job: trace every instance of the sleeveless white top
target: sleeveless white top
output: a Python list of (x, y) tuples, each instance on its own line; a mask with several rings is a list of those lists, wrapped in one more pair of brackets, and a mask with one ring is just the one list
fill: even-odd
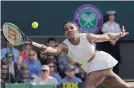
[(85, 33), (81, 33), (83, 34), (80, 34), (80, 43), (77, 45), (72, 45), (68, 39), (66, 39), (62, 42), (65, 43), (68, 47), (69, 48), (68, 55), (69, 57), (76, 62), (81, 64), (81, 66), (84, 70), (85, 72), (89, 73), (91, 72), (105, 69), (112, 68), (119, 62), (109, 54), (105, 52), (101, 51), (97, 51), (96, 54), (96, 55), (92, 61), (88, 62), (88, 61), (92, 56), (95, 51), (95, 46), (88, 41)]
[(62, 42), (65, 43), (68, 47), (69, 48), (68, 51), (68, 56), (73, 60), (83, 65), (85, 63), (87, 63), (92, 56), (95, 51), (95, 45), (92, 44), (87, 40), (86, 33), (81, 33), (80, 36), (80, 43), (77, 45), (70, 44), (72, 43), (67, 39), (66, 39)]

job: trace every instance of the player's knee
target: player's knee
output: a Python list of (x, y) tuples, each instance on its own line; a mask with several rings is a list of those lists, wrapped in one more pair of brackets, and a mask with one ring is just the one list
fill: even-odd
[(134, 88), (134, 85), (133, 85), (128, 84), (123, 87), (125, 88)]
[(97, 88), (94, 86), (87, 85), (85, 86), (83, 87), (85, 88)]
[(134, 84), (130, 84), (126, 87), (129, 88), (134, 88)]

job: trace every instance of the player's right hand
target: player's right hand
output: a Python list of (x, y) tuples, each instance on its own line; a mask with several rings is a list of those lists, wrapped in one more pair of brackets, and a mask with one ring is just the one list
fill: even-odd
[(43, 44), (41, 44), (42, 46), (40, 49), (41, 54), (42, 53), (46, 53), (45, 52), (47, 48), (47, 46)]

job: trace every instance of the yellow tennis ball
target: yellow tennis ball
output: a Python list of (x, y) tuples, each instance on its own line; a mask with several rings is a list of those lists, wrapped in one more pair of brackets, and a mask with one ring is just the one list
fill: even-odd
[(32, 28), (36, 29), (37, 27), (38, 29), (38, 22), (33, 22), (32, 24)]

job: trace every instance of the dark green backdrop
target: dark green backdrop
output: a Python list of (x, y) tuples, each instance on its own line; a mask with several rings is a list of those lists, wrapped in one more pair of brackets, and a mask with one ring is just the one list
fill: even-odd
[[(59, 36), (63, 35), (63, 25), (65, 21), (68, 21), (73, 19), (74, 12), (75, 12), (78, 7), (84, 4), (90, 4), (94, 5), (98, 7), (104, 16), (107, 10), (109, 10), (113, 9), (117, 11), (116, 19), (121, 25), (125, 25), (125, 27), (130, 33), (131, 34), (126, 37), (122, 39), (125, 40), (134, 40), (134, 26), (133, 28), (134, 22), (134, 3), (133, 1), (129, 2), (125, 1), (86, 1), (55, 1), (57, 2), (47, 1), (2, 1), (1, 4), (1, 16), (2, 24), (5, 22), (12, 22), (19, 26), (26, 35), (33, 36), (31, 35), (38, 36), (51, 36), (51, 35), (55, 36)], [(37, 29), (32, 29), (31, 27), (31, 23), (34, 21), (38, 21), (39, 23), (39, 28)]]

